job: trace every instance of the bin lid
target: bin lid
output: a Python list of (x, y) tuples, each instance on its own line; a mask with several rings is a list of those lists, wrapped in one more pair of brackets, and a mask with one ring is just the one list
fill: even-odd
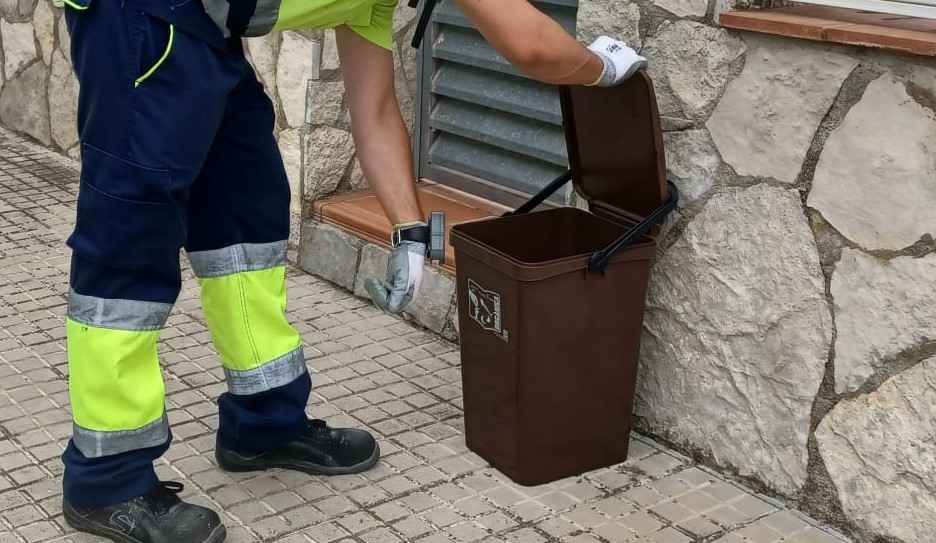
[(639, 220), (661, 206), (667, 196), (666, 170), (660, 118), (652, 81), (644, 68), (621, 84), (613, 87), (560, 86), (560, 100), (572, 179), (577, 192), (587, 201), (592, 212)]

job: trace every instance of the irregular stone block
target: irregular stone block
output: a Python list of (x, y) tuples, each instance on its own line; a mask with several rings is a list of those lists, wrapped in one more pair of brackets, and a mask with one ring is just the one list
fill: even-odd
[(315, 127), (309, 134), (306, 143), (305, 199), (310, 200), (315, 200), (333, 193), (347, 171), (354, 154), (354, 144), (350, 133), (340, 129), (324, 126)]
[(326, 29), (324, 32), (324, 37), (321, 54), (321, 70), (336, 70), (340, 69), (340, 59), (338, 54), (335, 33), (333, 29)]
[[(418, 10), (412, 9), (405, 9), (401, 7), (401, 8), (394, 10), (393, 27), (392, 32), (394, 36), (397, 36), (408, 27), (416, 20), (418, 14)], [(407, 46), (410, 42), (406, 42)]]
[(709, 135), (706, 130), (689, 130), (680, 132), (666, 132), (663, 136), (666, 151), (667, 171), (668, 179), (672, 181), (677, 185), (680, 195), (680, 207), (699, 198), (709, 191), (714, 182), (720, 163), (717, 153)]
[(313, 64), (313, 52), (314, 42), (294, 32), (283, 33), (276, 74), (276, 89), (286, 121), (290, 127), (300, 127), (305, 121), (307, 102), (307, 90), (310, 81), (316, 78), (315, 68)]
[(929, 543), (936, 532), (936, 358), (931, 358), (888, 380), (871, 394), (842, 401), (830, 411), (819, 425), (815, 434), (821, 455), (831, 478), (837, 488), (843, 511), (852, 522), (876, 535), (908, 543)]
[(909, 86), (914, 86), (925, 91), (929, 96), (927, 97), (932, 107), (936, 107), (936, 69), (920, 66), (915, 66), (908, 80)]
[(457, 284), (456, 287), (456, 295), (451, 309), (449, 313), (448, 321), (442, 332), (444, 338), (457, 343), (460, 339), (459, 320), (458, 314), (457, 291)]
[(38, 58), (38, 54), (36, 49), (34, 29), (32, 23), (10, 23), (5, 20), (0, 20), (0, 39), (2, 39), (3, 50), (4, 72), (7, 79), (12, 80), (18, 75), (20, 71)]
[(366, 290), (364, 284), (368, 278), (374, 278), (380, 280), (384, 280), (386, 276), (390, 252), (386, 249), (377, 245), (368, 243), (362, 247), (358, 269), (353, 291), (355, 295), (366, 298), (370, 298)]
[[(415, 51), (412, 47), (404, 49), (403, 56), (394, 50), (395, 79), (394, 81), (396, 98), (408, 133), (412, 135), (416, 120), (416, 108), (415, 104), (417, 88), (415, 77), (416, 70), (415, 63)], [(407, 42), (411, 41), (411, 35)]]
[[(276, 32), (263, 36), (247, 38), (245, 40), (250, 57), (252, 65), (260, 80), (271, 97), (272, 98), (276, 92), (276, 75), (278, 67), (277, 60), (277, 51), (282, 33)], [(307, 54), (311, 54), (310, 50)]]
[(772, 178), (787, 183), (795, 182), (819, 124), (825, 116), (845, 79), (858, 64), (853, 58), (826, 50), (809, 47), (761, 48), (749, 52), (741, 76), (730, 83), (707, 124), (712, 137), (723, 158), (740, 175)]
[[(659, 90), (658, 94), (661, 104), (661, 114), (670, 116), (681, 117), (680, 112), (691, 117), (703, 115), (714, 104), (723, 91), (730, 75), (730, 65), (742, 56), (745, 50), (744, 42), (724, 30), (687, 20), (680, 20), (674, 23), (664, 23), (656, 36), (647, 42), (642, 55), (648, 58), (648, 70)], [(671, 99), (676, 104), (669, 104)]]
[(454, 280), (437, 269), (427, 265), (424, 269), (423, 279), (419, 296), (406, 308), (405, 313), (410, 316), (419, 323), (435, 333), (441, 333), (446, 325), (454, 299), (455, 291), (455, 284)]
[(302, 200), (303, 196), (301, 171), (302, 165), (301, 135), (299, 129), (282, 130), (278, 135), (278, 146), (283, 159), (290, 187), (290, 213), (291, 217), (289, 243), (294, 246), (299, 242), (299, 234), (302, 215)]
[(14, 19), (18, 17), (18, 0), (0, 0), (0, 17), (7, 19)]
[(703, 17), (707, 14), (708, 0), (653, 0), (653, 3), (659, 7), (679, 17)]
[(62, 51), (56, 49), (51, 60), (51, 71), (49, 83), (49, 103), (50, 107), (51, 139), (62, 149), (68, 149), (78, 142), (77, 123), (77, 102), (79, 90), (78, 82), (67, 59)]
[(849, 239), (869, 249), (900, 249), (915, 243), (925, 234), (936, 235), (936, 147), (936, 113), (913, 101), (904, 85), (888, 74), (870, 83), (861, 99), (848, 113), (841, 126), (830, 135), (817, 164), (808, 205), (818, 210), (828, 222)]
[(55, 27), (55, 17), (49, 0), (39, 0), (33, 14), (33, 22), (35, 29), (36, 40), (38, 40), (43, 61), (47, 66), (50, 65), (52, 53), (54, 49)]
[(67, 28), (66, 19), (63, 15), (58, 21), (57, 30), (59, 47), (65, 55), (66, 59), (71, 66), (70, 47), (70, 35)]
[(353, 190), (362, 190), (370, 187), (364, 175), (362, 167), (359, 160), (355, 157), (353, 161), (352, 170), (350, 176), (350, 185)]
[(341, 117), (345, 92), (344, 85), (341, 81), (334, 82), (314, 81), (311, 85), (311, 103), (310, 120), (312, 124), (334, 126), (338, 123)]
[(661, 257), (651, 272), (641, 354), (636, 411), (653, 432), (682, 445), (711, 455), (718, 464), (735, 467), (741, 475), (756, 477), (780, 492), (790, 496), (805, 482), (811, 409), (823, 375), (831, 341), (832, 325), (816, 245), (803, 212), (798, 191), (762, 185), (744, 189), (730, 188), (712, 196), (678, 241)]
[(12, 129), (29, 135), (47, 146), (51, 144), (50, 123), (47, 97), (47, 82), (45, 66), (41, 63), (34, 63), (14, 79), (7, 81), (0, 93), (0, 120)]
[(346, 289), (352, 290), (354, 286), (360, 250), (363, 242), (357, 238), (329, 225), (316, 222), (309, 222), (304, 224), (299, 251), (299, 267), (307, 272), (322, 278)]
[(19, 0), (19, 12), (21, 17), (29, 17), (33, 13), (35, 9), (37, 4), (37, 0)]
[(625, 42), (634, 49), (639, 49), (641, 45), (639, 26), (641, 18), (638, 4), (626, 1), (618, 1), (612, 2), (593, 0), (580, 0), (577, 12), (576, 32), (579, 40), (587, 44), (592, 42), (601, 35), (606, 35)]
[(885, 368), (887, 362), (901, 352), (922, 342), (936, 340), (936, 254), (921, 258), (899, 257), (885, 262), (855, 250), (846, 248), (836, 266), (831, 283), (831, 292), (835, 309), (835, 319), (837, 332), (835, 365), (836, 391), (840, 393), (857, 390), (876, 372)]

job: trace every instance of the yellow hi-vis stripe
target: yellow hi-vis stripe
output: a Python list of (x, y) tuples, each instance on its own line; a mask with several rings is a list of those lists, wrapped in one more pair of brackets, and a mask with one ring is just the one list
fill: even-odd
[(66, 325), (71, 405), (75, 423), (85, 429), (97, 431), (120, 431), (140, 428), (161, 418), (164, 412), (165, 387), (158, 361), (156, 346), (160, 331), (129, 331), (94, 327), (66, 318)]
[(201, 288), (202, 305), (213, 340), (225, 368), (238, 371), (251, 370), (291, 352), (301, 347), (301, 337), (285, 318), (287, 299), (285, 284), (285, 265), (261, 270), (239, 272), (218, 277), (197, 278)]

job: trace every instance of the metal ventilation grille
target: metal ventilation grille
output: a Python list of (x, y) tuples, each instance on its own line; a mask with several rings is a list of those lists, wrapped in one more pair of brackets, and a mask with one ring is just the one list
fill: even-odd
[[(526, 78), (489, 46), (451, 0), (442, 0), (437, 7), (425, 39), (420, 61), (420, 76), (417, 162), (420, 176), (496, 201), (512, 205), (527, 195), (533, 194), (567, 169), (567, 158), (557, 88)], [(535, 0), (534, 4), (574, 35), (578, 0)], [(564, 197), (559, 193), (553, 200), (561, 203)]]

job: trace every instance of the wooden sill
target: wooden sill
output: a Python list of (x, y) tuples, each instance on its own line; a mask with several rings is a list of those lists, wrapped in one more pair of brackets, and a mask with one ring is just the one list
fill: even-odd
[(720, 14), (719, 23), (723, 27), (819, 41), (879, 48), (927, 56), (936, 56), (936, 20), (894, 15), (815, 5), (800, 5), (788, 7), (749, 11), (727, 11)]
[[(322, 222), (351, 233), (370, 242), (386, 248), (390, 246), (391, 225), (379, 204), (372, 190), (367, 189), (317, 201), (313, 205), (314, 218)], [(434, 211), (443, 211), (446, 215), (446, 241), (445, 262), (441, 268), (450, 272), (455, 271), (455, 256), (450, 241), (450, 232), (453, 225), (476, 220), (499, 216), (509, 208), (456, 190), (427, 180), (420, 180), (417, 184), (417, 194), (423, 210), (427, 213)]]

